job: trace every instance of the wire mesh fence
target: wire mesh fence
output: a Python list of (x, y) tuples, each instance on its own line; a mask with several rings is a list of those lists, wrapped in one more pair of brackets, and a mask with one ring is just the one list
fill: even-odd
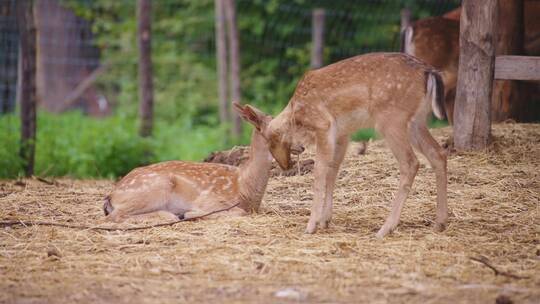
[[(17, 25), (17, 8), (20, 3), (32, 2), (36, 33), (35, 79), (36, 97), (39, 109), (36, 138), (28, 141), (36, 143), (36, 173), (50, 175), (72, 175), (80, 177), (119, 176), (141, 164), (172, 159), (200, 160), (210, 152), (249, 140), (249, 129), (245, 129), (240, 140), (229, 139), (230, 123), (220, 122), (216, 49), (215, 0), (152, 0), (151, 47), (153, 71), (154, 127), (153, 136), (149, 141), (137, 136), (139, 101), (137, 30), (137, 0), (0, 0), (0, 139), (3, 146), (0, 150), (0, 177), (11, 177), (21, 174), (25, 161), (18, 156), (21, 145), (21, 122), (14, 114), (20, 106), (21, 93), (31, 89), (21, 79), (20, 29)], [(362, 53), (381, 51), (395, 51), (399, 50), (400, 10), (409, 8), (414, 18), (442, 14), (460, 5), (458, 0), (399, 0), (394, 1), (298, 0), (235, 0), (234, 4), (239, 38), (240, 86), (242, 101), (252, 103), (270, 113), (276, 113), (286, 104), (302, 74), (311, 68), (313, 13), (315, 9), (324, 9), (324, 22), (320, 50), (322, 64), (327, 64)], [(95, 120), (85, 116), (107, 116), (107, 119)], [(62, 115), (48, 114), (68, 112)]]
[(2, 0), (0, 8), (0, 27), (1, 31), (0, 35), (0, 113), (12, 112), (15, 107), (17, 84), (18, 67), (19, 45), (19, 41), (15, 10), (15, 0)]
[[(120, 91), (133, 89), (133, 84), (126, 84), (136, 71), (137, 60), (135, 42), (135, 1), (39, 0), (35, 0), (35, 14), (38, 37), (37, 79), (38, 103), (48, 111), (59, 112), (72, 108), (80, 108), (92, 115), (109, 114), (111, 110), (110, 101), (125, 97), (134, 98), (134, 94), (125, 94)], [(324, 60), (325, 64), (358, 54), (377, 51), (395, 51), (399, 49), (400, 9), (410, 7), (414, 18), (443, 14), (459, 5), (458, 0), (416, 1), (348, 1), (344, 0), (290, 1), (262, 1), (238, 0), (236, 4), (241, 45), (242, 83), (249, 86), (254, 76), (277, 74), (281, 81), (291, 82), (309, 68), (313, 8), (325, 9)], [(201, 93), (207, 101), (200, 101), (204, 105), (211, 106), (209, 99), (215, 100), (216, 90), (209, 86), (215, 78), (214, 2), (209, 0), (198, 1), (160, 0), (153, 3), (154, 66), (157, 73), (157, 82), (169, 85), (175, 77), (184, 82), (202, 81), (194, 69), (200, 68), (213, 76), (204, 76), (204, 85), (199, 88), (183, 85), (183, 89), (212, 91), (212, 95)], [(0, 80), (1, 102), (0, 112), (8, 112), (14, 109), (17, 92), (18, 32), (15, 20), (15, 0), (1, 0)], [(91, 73), (105, 63), (109, 71), (100, 77), (101, 82), (93, 82), (81, 92), (76, 89), (87, 79), (96, 77)], [(260, 99), (261, 94), (254, 94), (249, 87), (243, 90), (248, 98)], [(264, 90), (271, 90), (284, 85), (276, 82), (264, 84)], [(172, 97), (183, 98), (182, 94), (175, 92)]]

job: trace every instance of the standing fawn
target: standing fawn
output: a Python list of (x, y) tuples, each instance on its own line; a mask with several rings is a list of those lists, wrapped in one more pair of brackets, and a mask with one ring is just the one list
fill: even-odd
[[(445, 90), (445, 107), (446, 115), (450, 124), (453, 123), (454, 100), (456, 91), (459, 59), (459, 20), (453, 20), (446, 17), (446, 14), (444, 18), (439, 16), (421, 19), (413, 23), (404, 29), (402, 40), (402, 52), (412, 55), (440, 70)], [(453, 18), (459, 18), (459, 9), (451, 12)]]
[(432, 109), (437, 117), (444, 118), (443, 97), (443, 84), (440, 76), (434, 68), (409, 55), (398, 53), (374, 53), (350, 58), (305, 74), (298, 84), (290, 101), (283, 111), (270, 122), (264, 133), (270, 142), (270, 151), (282, 169), (290, 168), (290, 151), (291, 143), (306, 135), (316, 142), (316, 154), (314, 174), (314, 200), (306, 232), (315, 233), (318, 224), (323, 229), (329, 224), (332, 214), (332, 196), (337, 173), (345, 154), (350, 135), (358, 129), (373, 126), (386, 138), (386, 142), (399, 163), (400, 178), (399, 189), (393, 201), (391, 213), (376, 236), (382, 238), (397, 226), (403, 205), (409, 192), (418, 169), (419, 163), (413, 151), (413, 147), (426, 156), (436, 173), (437, 191), (437, 206), (435, 228), (440, 231), (444, 230), (447, 220), (447, 185), (446, 154), (429, 132), (426, 123), (428, 115)]
[(242, 215), (258, 210), (263, 197), (270, 173), (272, 159), (267, 141), (261, 131), (265, 129), (272, 118), (250, 106), (242, 106), (235, 104), (236, 109), (242, 118), (255, 126), (251, 139), (250, 152), (248, 161), (239, 167), (210, 163), (195, 163), (179, 161), (169, 161), (134, 169), (116, 184), (111, 194), (107, 197), (103, 208), (108, 219), (117, 222), (121, 222), (129, 217), (139, 219), (155, 217), (171, 220), (186, 219), (201, 216), (217, 210), (221, 210), (238, 205), (225, 212), (230, 215)]

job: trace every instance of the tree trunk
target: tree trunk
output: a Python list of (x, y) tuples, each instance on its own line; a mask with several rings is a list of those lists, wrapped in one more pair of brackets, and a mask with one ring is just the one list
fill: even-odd
[[(519, 55), (523, 54), (524, 39), (524, 27), (523, 0), (516, 0), (510, 1), (502, 0), (498, 0), (499, 10), (500, 14), (498, 27), (496, 49), (496, 55)], [(519, 109), (526, 105), (527, 100), (522, 100), (519, 95), (519, 82), (510, 80), (496, 80), (493, 87), (492, 106), (492, 120), (497, 122), (505, 120), (509, 118), (518, 118)]]
[(324, 33), (325, 13), (324, 9), (315, 9), (312, 13), (312, 43), (311, 64), (311, 68), (315, 69), (319, 68), (323, 66), (324, 44)]
[(400, 15), (401, 16), (400, 21), (400, 32), (403, 32), (411, 23), (411, 12), (409, 8), (405, 8), (401, 10)]
[(139, 63), (139, 89), (140, 111), (140, 116), (141, 122), (139, 132), (140, 136), (145, 137), (151, 136), (153, 124), (153, 74), (151, 56), (151, 0), (137, 0), (137, 7), (138, 33)]
[(26, 176), (33, 176), (34, 168), (35, 142), (36, 140), (36, 30), (34, 20), (33, 1), (29, 0), (27, 1), (17, 1), (17, 17), (20, 34), (20, 57), (22, 69), (22, 73), (21, 77), (22, 87), (20, 99), (21, 131), (21, 138), (20, 155), (24, 163), (23, 165)]
[(400, 13), (401, 17), (400, 26), (400, 48), (401, 52), (405, 52), (405, 30), (411, 23), (411, 13), (410, 9), (407, 8), (403, 8)]
[(239, 137), (242, 131), (241, 117), (234, 111), (232, 111), (232, 102), (241, 102), (240, 73), (240, 56), (239, 37), (237, 25), (236, 9), (234, 0), (224, 0), (228, 31), (229, 51), (230, 61), (231, 101), (229, 111), (232, 115), (233, 125), (232, 133), (235, 138)]
[(227, 67), (227, 57), (226, 32), (225, 34), (226, 27), (224, 7), (224, 0), (215, 0), (215, 20), (216, 42), (216, 56), (218, 76), (219, 113), (220, 121), (223, 124), (231, 121), (228, 112)]
[(467, 150), (482, 149), (488, 146), (490, 140), (491, 126), (491, 101), (494, 72), (495, 47), (494, 40), (496, 31), (497, 9), (497, 0), (476, 1), (472, 0), (463, 0), (460, 24), (460, 56), (456, 97), (454, 135), (456, 149)]

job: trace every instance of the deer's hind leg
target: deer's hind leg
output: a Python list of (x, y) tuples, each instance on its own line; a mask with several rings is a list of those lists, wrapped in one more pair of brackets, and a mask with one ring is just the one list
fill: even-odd
[(236, 204), (236, 201), (230, 201), (226, 199), (219, 199), (204, 197), (200, 197), (192, 203), (192, 209), (187, 211), (183, 214), (184, 219), (189, 219), (202, 217), (207, 218), (217, 218), (227, 216), (227, 217), (238, 216), (244, 216), (248, 214), (245, 210), (237, 206), (229, 209), (228, 208)]
[[(222, 210), (228, 207), (222, 205), (222, 207), (210, 210), (196, 209), (189, 211), (184, 214), (184, 219), (202, 218), (209, 219), (213, 219), (221, 217), (225, 217), (244, 216), (248, 214), (246, 211), (238, 207), (233, 208), (228, 210)], [(215, 211), (215, 213), (211, 213)]]
[(447, 196), (447, 160), (445, 151), (430, 134), (423, 120), (419, 120), (411, 123), (410, 133), (413, 146), (426, 157), (436, 174), (437, 192), (437, 206), (436, 213), (435, 230), (439, 231), (443, 231), (446, 227), (448, 217)]
[[(384, 136), (387, 145), (390, 149), (397, 160), (399, 165), (400, 177), (398, 190), (393, 200), (390, 214), (387, 218), (385, 222), (376, 235), (378, 238), (382, 238), (397, 227), (404, 203), (410, 191), (419, 166), (419, 163), (412, 149), (407, 128), (407, 124), (404, 119), (403, 123), (383, 124), (384, 127), (378, 129), (380, 133)], [(396, 116), (394, 121), (399, 122), (399, 116)]]
[(180, 218), (176, 215), (168, 211), (160, 210), (161, 211), (157, 211), (148, 213), (134, 215), (127, 217), (126, 222), (131, 223), (150, 222), (154, 223), (171, 222), (178, 221)]

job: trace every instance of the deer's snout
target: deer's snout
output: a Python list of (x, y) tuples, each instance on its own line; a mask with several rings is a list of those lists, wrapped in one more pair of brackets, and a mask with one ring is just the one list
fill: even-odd
[(108, 215), (114, 210), (114, 208), (111, 203), (110, 198), (110, 196), (107, 196), (105, 199), (105, 201), (103, 207), (104, 214), (107, 216)]

